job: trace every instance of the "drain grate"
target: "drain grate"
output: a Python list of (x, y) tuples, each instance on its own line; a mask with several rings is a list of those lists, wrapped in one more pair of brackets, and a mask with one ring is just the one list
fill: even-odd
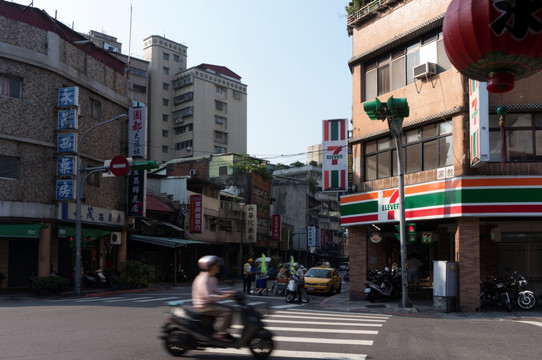
[(386, 308), (386, 305), (382, 304), (380, 305), (366, 305), (367, 308)]

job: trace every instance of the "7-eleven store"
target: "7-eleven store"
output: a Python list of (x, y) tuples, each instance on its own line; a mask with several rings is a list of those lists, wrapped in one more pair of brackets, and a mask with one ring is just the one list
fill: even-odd
[[(425, 279), (427, 284), (432, 285), (432, 269), (434, 260), (458, 261), (458, 303), (460, 311), (475, 311), (479, 304), (479, 281), (490, 275), (500, 276), (513, 269), (526, 276), (529, 281), (529, 286), (538, 296), (542, 291), (542, 177), (527, 177), (485, 176), (481, 177), (460, 177), (405, 187), (405, 222), (416, 224), (417, 235), (415, 241), (407, 242), (407, 254), (415, 253), (424, 264), (421, 277)], [(398, 188), (341, 196), (341, 225), (349, 228), (350, 260), (350, 300), (362, 300), (367, 269), (381, 269), (394, 263), (401, 264), (399, 243), (395, 234), (399, 219), (399, 203)]]

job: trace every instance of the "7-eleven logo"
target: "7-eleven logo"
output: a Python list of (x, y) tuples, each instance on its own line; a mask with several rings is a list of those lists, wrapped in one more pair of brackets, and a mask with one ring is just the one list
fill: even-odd
[(397, 189), (392, 192), (388, 191), (383, 191), (379, 193), (379, 220), (383, 221), (392, 220), (396, 220), (396, 213), (400, 208), (400, 203), (398, 202), (399, 196), (399, 190)]

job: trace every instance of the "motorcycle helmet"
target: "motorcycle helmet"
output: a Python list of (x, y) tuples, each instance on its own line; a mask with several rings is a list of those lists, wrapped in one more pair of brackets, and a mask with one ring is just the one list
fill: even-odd
[(293, 265), (294, 269), (298, 270), (297, 269), (299, 268), (299, 265), (296, 261)]
[(221, 265), (222, 261), (222, 259), (216, 256), (212, 255), (206, 255), (208, 256), (204, 256), (198, 260), (198, 266), (199, 266), (201, 270), (205, 270), (205, 271), (209, 270), (211, 266), (216, 265)]
[(248, 260), (249, 263), (252, 263), (253, 261), (252, 257), (251, 259), (250, 257)]
[(384, 270), (384, 272), (388, 272), (389, 273), (390, 272), (390, 268), (389, 267), (385, 267)]

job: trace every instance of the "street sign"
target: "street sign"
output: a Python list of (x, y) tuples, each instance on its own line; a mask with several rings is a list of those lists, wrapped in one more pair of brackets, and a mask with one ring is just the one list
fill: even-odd
[(118, 176), (123, 176), (127, 174), (129, 170), (129, 163), (127, 159), (123, 156), (118, 155), (120, 156), (116, 156), (111, 160), (110, 165), (110, 170), (113, 175)]

